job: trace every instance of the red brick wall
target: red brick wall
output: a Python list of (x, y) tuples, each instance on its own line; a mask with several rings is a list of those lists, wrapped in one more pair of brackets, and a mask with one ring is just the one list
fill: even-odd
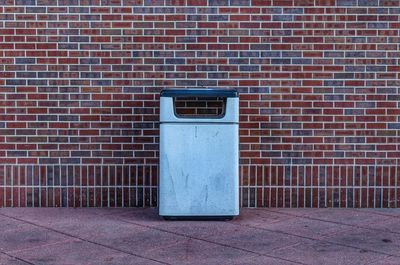
[(243, 206), (344, 207), (398, 207), (400, 201), (399, 178), (400, 138), (399, 24), (400, 2), (395, 0), (117, 0), (0, 0), (0, 206), (130, 206), (157, 205), (159, 91), (166, 87), (236, 87), (240, 92), (240, 142), (241, 202)]

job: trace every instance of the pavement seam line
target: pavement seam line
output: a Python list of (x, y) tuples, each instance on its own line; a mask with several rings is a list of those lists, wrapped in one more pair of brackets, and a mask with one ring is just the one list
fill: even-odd
[(285, 232), (268, 229), (260, 227), (251, 226), (238, 224), (232, 224), (234, 225), (247, 227), (257, 229), (263, 230), (276, 233), (293, 236), (314, 241), (322, 242), (327, 243), (334, 245), (342, 246), (343, 247), (347, 247), (359, 250), (366, 250), (370, 252), (378, 254), (387, 255), (395, 257), (400, 257), (400, 255), (394, 255), (394, 254), (377, 251), (353, 246), (330, 241), (322, 239), (317, 239), (309, 237), (297, 235)]
[(65, 240), (56, 242), (33, 247), (21, 249), (9, 251), (6, 252), (9, 253), (20, 253), (18, 252), (33, 250), (38, 248), (50, 246), (59, 244), (64, 243), (74, 242), (74, 241), (78, 242), (79, 241), (75, 239), (67, 239), (69, 240)]
[[(287, 259), (283, 259), (279, 257), (266, 255), (261, 253), (250, 251), (252, 250), (244, 249), (240, 248), (220, 243), (211, 241), (205, 239), (194, 237), (192, 236), (171, 231), (162, 229), (157, 227), (146, 225), (141, 224), (136, 222), (120, 219), (116, 219), (112, 218), (117, 221), (135, 225), (142, 227), (156, 230), (171, 234), (178, 235), (186, 238), (193, 239), (209, 243), (226, 247), (234, 249), (239, 250), (260, 256), (263, 256), (276, 259), (298, 264), (305, 264), (299, 262)], [(98, 214), (101, 216), (113, 216), (110, 214)], [(171, 245), (169, 246), (173, 246), (178, 244), (180, 243), (176, 243)], [(231, 223), (226, 223), (229, 224), (233, 224)]]
[(244, 225), (237, 225), (239, 226), (243, 226), (267, 231), (272, 232), (288, 235), (298, 237), (305, 239), (309, 239), (309, 240), (327, 243), (334, 245), (351, 248), (359, 250), (366, 250), (373, 253), (380, 254), (388, 256), (396, 257), (400, 257), (400, 256), (388, 253), (372, 250), (367, 249), (339, 243), (326, 240), (322, 239), (317, 239), (309, 237), (302, 236), (288, 233), (280, 231), (276, 231), (264, 228), (248, 226)]
[[(332, 221), (321, 219), (313, 217), (303, 216), (286, 213), (278, 212), (280, 211), (266, 210), (275, 213), (280, 213), (284, 215), (292, 216), (300, 218), (305, 219), (323, 222), (328, 223), (336, 224), (339, 225), (348, 226), (352, 228), (356, 228), (372, 230), (378, 232), (383, 232), (395, 234), (400, 234), (400, 232), (389, 231), (380, 229), (371, 228), (363, 226), (348, 224)], [(380, 222), (383, 222), (387, 219), (384, 220)]]
[(13, 255), (7, 253), (2, 251), (1, 249), (0, 252), (0, 253), (11, 258), (15, 259), (30, 265), (35, 265), (35, 263), (32, 263), (28, 261)]
[(163, 229), (156, 227), (140, 224), (138, 223), (125, 220), (119, 220), (119, 221), (147, 228), (164, 232), (176, 235), (183, 236), (183, 237), (201, 241), (229, 248), (246, 252), (260, 256), (263, 256), (276, 259), (285, 261), (297, 264), (302, 264), (304, 265), (306, 263), (301, 263), (299, 262), (270, 255), (268, 255), (260, 253), (237, 247), (225, 244), (212, 241), (200, 238), (195, 237), (188, 235), (175, 232)]
[(133, 253), (115, 248), (110, 246), (99, 243), (93, 241), (69, 234), (65, 232), (61, 231), (34, 223), (26, 220), (11, 216), (6, 215), (2, 213), (0, 213), (0, 215), (16, 220), (20, 221), (39, 227), (58, 233), (77, 239), (81, 240), (82, 241), (100, 246), (116, 251), (130, 255), (141, 258), (153, 261), (158, 263), (167, 265), (171, 265), (171, 264), (161, 261), (160, 261), (150, 258)]
[[(382, 216), (390, 217), (396, 219), (400, 219), (400, 216), (396, 215), (392, 215), (385, 213), (380, 213), (373, 210), (370, 210), (370, 208), (366, 208), (364, 211), (364, 212), (371, 213), (375, 215)], [(374, 209), (373, 207), (372, 209)]]
[[(372, 264), (376, 264), (377, 261), (376, 260), (374, 261), (370, 261), (366, 263), (365, 264), (365, 265)], [(387, 256), (383, 258), (382, 257), (381, 261), (386, 261), (384, 260), (394, 257), (392, 256)]]

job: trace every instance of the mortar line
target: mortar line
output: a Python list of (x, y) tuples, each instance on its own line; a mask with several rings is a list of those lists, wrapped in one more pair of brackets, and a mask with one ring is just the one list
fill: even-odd
[(74, 165), (73, 167), (72, 165), (72, 171), (73, 175), (72, 179), (73, 183), (73, 189), (72, 193), (73, 191), (72, 197), (73, 195), (73, 200), (72, 207), (77, 207), (76, 204), (76, 192), (77, 186), (79, 189), (79, 186), (76, 185), (76, 167), (78, 167), (78, 165)]
[(328, 185), (327, 183), (328, 179), (327, 175), (328, 169), (326, 165), (324, 168), (324, 176), (325, 174), (324, 178), (325, 182), (324, 191), (325, 200), (324, 201), (324, 207), (327, 208), (328, 206)]
[(312, 165), (310, 168), (310, 173), (311, 193), (310, 206), (311, 208), (315, 206), (313, 205), (314, 197), (314, 171)]
[(367, 195), (366, 199), (366, 203), (368, 209), (369, 207), (369, 199), (370, 181), (369, 183), (370, 177), (370, 167), (368, 166), (366, 167), (367, 171), (367, 182), (366, 197)]
[(379, 167), (374, 167), (374, 171), (376, 171), (372, 173), (374, 173), (374, 181), (373, 186), (374, 184), (373, 191), (373, 208), (376, 208), (377, 205), (376, 204), (377, 193), (376, 186), (375, 186), (377, 182), (377, 178), (376, 174), (378, 173)]
[(2, 207), (6, 206), (6, 190), (5, 186), (6, 182), (6, 166), (2, 166), (3, 172), (3, 181), (2, 185), (3, 184), (1, 188), (3, 192), (3, 201), (2, 205), (0, 205)]
[(145, 169), (146, 169), (145, 165), (142, 165), (142, 177), (141, 177), (143, 185), (142, 188), (142, 203), (141, 207), (145, 207), (145, 201), (146, 197), (145, 194), (146, 188), (145, 190), (146, 178), (145, 180), (146, 174)]
[[(35, 190), (32, 186), (32, 192), (31, 194), (32, 200), (32, 207), (35, 208)], [(32, 185), (35, 183), (35, 168), (37, 167), (33, 166), (32, 167), (32, 179), (31, 181)]]
[(258, 185), (258, 180), (259, 166), (256, 166), (255, 169), (255, 185), (256, 187), (254, 189), (254, 207), (257, 207), (257, 195), (258, 187), (257, 189)]
[(272, 204), (271, 202), (272, 198), (271, 191), (272, 193), (272, 184), (271, 186), (272, 180), (272, 176), (271, 178), (272, 174), (271, 176), (272, 172), (272, 167), (271, 164), (268, 168), (269, 174), (268, 181), (269, 179), (269, 201), (268, 205), (270, 209)]
[[(53, 207), (57, 207), (56, 202), (56, 193), (54, 187), (53, 189)], [(56, 186), (54, 185), (56, 181), (55, 171), (56, 165), (53, 165), (53, 185)], [(60, 175), (59, 176), (60, 178)]]
[(384, 194), (382, 186), (384, 185), (384, 175), (383, 177), (384, 171), (384, 166), (382, 166), (381, 169), (381, 181), (380, 196), (380, 208), (383, 208), (383, 201), (384, 197), (383, 194)]
[(398, 203), (398, 193), (397, 195), (398, 191), (398, 175), (396, 174), (400, 173), (398, 171), (398, 166), (395, 166), (395, 206), (397, 209)]
[[(27, 188), (23, 189), (25, 190), (25, 207), (28, 207), (28, 195)], [(28, 166), (25, 166), (25, 175), (26, 173), (25, 180), (25, 185), (28, 184)]]
[[(118, 166), (115, 166), (113, 169), (114, 173), (113, 173), (114, 175), (113, 180), (115, 184), (114, 187), (114, 207), (117, 206), (118, 206), (117, 191), (117, 173)], [(118, 185), (120, 187), (122, 187), (122, 183), (121, 185)]]
[[(348, 179), (349, 178), (348, 173), (348, 168), (344, 167), (343, 170), (344, 168), (345, 183), (346, 187), (349, 186)], [(349, 189), (345, 189), (345, 208), (349, 208), (349, 200), (348, 195)]]
[[(18, 176), (18, 185), (20, 186), (21, 184), (21, 176), (20, 172), (22, 167), (17, 167), (16, 169)], [(21, 194), (22, 192), (20, 187), (19, 186), (18, 189), (18, 207), (21, 207)]]
[(132, 166), (130, 165), (128, 165), (128, 187), (129, 185), (128, 192), (128, 206), (131, 207), (131, 186)]
[(125, 182), (126, 166), (122, 166), (121, 169), (122, 174), (121, 187), (121, 207), (125, 207), (124, 199), (125, 197), (124, 198)]
[(307, 169), (306, 171), (306, 166), (303, 166), (303, 208), (306, 208), (306, 182), (307, 180), (306, 175)]
[[(275, 191), (275, 207), (278, 208), (279, 206), (279, 198), (278, 193), (279, 195), (279, 190), (278, 186), (276, 186)], [(278, 184), (279, 182), (278, 183), (279, 168), (277, 165), (275, 168), (275, 183)], [(283, 187), (283, 186), (284, 185), (280, 186)]]
[(83, 167), (82, 165), (79, 169), (80, 172), (79, 173), (80, 176), (79, 177), (80, 184), (79, 193), (80, 199), (79, 197), (80, 203), (80, 207), (84, 206), (83, 205), (83, 195), (82, 191), (83, 193), (82, 186), (83, 186), (82, 183), (83, 178), (82, 175), (83, 171)]
[(107, 207), (110, 208), (110, 181), (111, 183), (110, 179), (111, 169), (110, 170), (111, 165), (108, 165), (107, 168), (107, 181), (108, 185), (107, 190)]
[[(357, 168), (353, 167), (352, 176), (351, 176), (353, 180), (353, 195), (352, 193), (353, 200), (352, 198), (353, 202), (353, 206), (351, 207), (355, 208), (356, 200), (356, 184), (355, 179), (356, 169)], [(361, 172), (360, 175), (361, 177)]]
[(69, 166), (67, 166), (65, 167), (66, 177), (66, 206), (68, 209), (69, 205)]
[(250, 169), (251, 171), (250, 165), (247, 165), (247, 190), (246, 188), (247, 192), (247, 207), (250, 207), (251, 206), (250, 195)]
[[(88, 188), (86, 188), (86, 207), (90, 207), (90, 189)], [(90, 166), (86, 166), (86, 183), (87, 183), (91, 182), (89, 181), (90, 177)]]
[(135, 165), (135, 181), (136, 179), (135, 186), (135, 206), (138, 206), (138, 176), (139, 172), (138, 174), (139, 166), (137, 165)]
[(42, 171), (40, 167), (38, 169), (38, 187), (39, 185), (38, 194), (38, 207), (42, 207), (42, 197), (41, 195), (42, 191), (41, 193), (42, 187), (41, 189), (42, 175)]
[[(363, 191), (362, 187), (363, 179), (363, 174), (365, 170), (366, 169), (362, 169), (365, 167), (360, 167), (359, 170), (360, 175), (359, 176), (360, 180), (359, 181), (359, 208), (363, 207), (362, 206), (362, 195)], [(354, 167), (354, 170), (356, 170), (356, 167)], [(355, 175), (355, 172), (354, 173)]]
[[(11, 186), (14, 186), (14, 170), (12, 169), (14, 169), (11, 165), (10, 167), (10, 180)], [(12, 187), (10, 190), (11, 194), (11, 198), (10, 196), (11, 202), (11, 207), (14, 207), (14, 190)]]
[[(97, 169), (96, 171), (97, 166), (93, 166), (93, 184), (96, 184), (97, 183), (97, 179), (96, 175), (97, 173)], [(97, 201), (96, 195), (97, 191), (96, 188), (93, 188), (93, 207), (96, 207), (97, 206), (96, 199)]]
[(317, 175), (318, 181), (317, 194), (318, 192), (317, 196), (318, 204), (317, 203), (317, 208), (321, 208), (321, 198), (320, 194), (321, 178), (320, 176), (321, 172), (321, 167), (319, 166), (317, 166)]
[(265, 207), (265, 167), (263, 166), (261, 167), (262, 171), (262, 196), (261, 194), (262, 198), (262, 207)]
[[(101, 185), (100, 186), (102, 187), (104, 182), (104, 176), (105, 166), (100, 166), (100, 178), (101, 182), (100, 180)], [(98, 207), (103, 207), (103, 189), (104, 188), (100, 188), (100, 206)]]
[(338, 207), (339, 209), (342, 208), (341, 205), (341, 188), (342, 176), (342, 172), (341, 168), (343, 167), (339, 166), (338, 169), (338, 174), (339, 178), (338, 185)]
[(299, 178), (300, 166), (297, 166), (296, 171), (296, 182), (297, 180), (296, 187), (296, 208), (299, 208)]

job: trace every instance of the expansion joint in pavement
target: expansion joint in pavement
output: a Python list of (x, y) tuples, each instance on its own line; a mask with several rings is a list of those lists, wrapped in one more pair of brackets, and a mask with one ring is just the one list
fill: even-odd
[[(83, 238), (55, 229), (51, 228), (31, 222), (23, 219), (11, 216), (10, 216), (0, 213), (0, 215), (6, 217), (19, 221), (38, 227), (57, 233), (76, 239), (99, 246), (107, 248), (116, 251), (129, 255), (148, 260), (158, 263), (167, 265), (171, 265), (171, 264), (151, 258), (127, 251), (112, 247), (108, 245), (103, 244)], [(33, 264), (31, 263), (27, 262), (29, 263), (27, 264)]]
[(37, 265), (35, 264), (30, 262), (18, 257), (8, 253), (0, 250), (0, 253), (11, 258), (22, 262), (30, 265)]
[(232, 246), (228, 244), (225, 244), (205, 239), (195, 237), (181, 233), (171, 231), (156, 227), (142, 224), (130, 221), (122, 220), (119, 221), (124, 222), (142, 227), (159, 231), (175, 235), (180, 236), (187, 238), (217, 245), (224, 247), (227, 247), (233, 249), (242, 251), (260, 256), (269, 257), (267, 258), (272, 258), (296, 264), (301, 264), (305, 265), (305, 263), (303, 263), (283, 258), (265, 254), (238, 247)]
[[(337, 243), (337, 242), (330, 241), (323, 239), (318, 239), (311, 237), (302, 236), (286, 232), (269, 229), (255, 226), (251, 226), (238, 224), (232, 224), (235, 225), (245, 227), (262, 230), (275, 233), (292, 236), (300, 238), (305, 239), (327, 243), (339, 246), (351, 248), (356, 249), (360, 251), (368, 251), (372, 253), (387, 255), (393, 257), (400, 257), (400, 255), (396, 255), (384, 252), (373, 250), (362, 248), (357, 247), (350, 245)], [(301, 216), (286, 214), (286, 215), (303, 218), (310, 219), (310, 220), (323, 221), (336, 224), (344, 225), (346, 225), (339, 222), (328, 221), (322, 220), (315, 218), (309, 218)], [(366, 228), (359, 226), (347, 225), (349, 226), (364, 229)], [(270, 211), (276, 213), (281, 213), (274, 211)], [(382, 230), (374, 230), (377, 231), (382, 232)]]

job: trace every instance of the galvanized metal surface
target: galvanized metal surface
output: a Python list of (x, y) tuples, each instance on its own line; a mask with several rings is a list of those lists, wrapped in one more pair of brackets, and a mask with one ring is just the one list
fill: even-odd
[(228, 98), (224, 117), (219, 119), (207, 118), (208, 119), (178, 118), (173, 113), (173, 98), (161, 97), (160, 142), (160, 169), (159, 192), (159, 214), (163, 216), (233, 216), (239, 214), (239, 159), (238, 112), (238, 98)]

